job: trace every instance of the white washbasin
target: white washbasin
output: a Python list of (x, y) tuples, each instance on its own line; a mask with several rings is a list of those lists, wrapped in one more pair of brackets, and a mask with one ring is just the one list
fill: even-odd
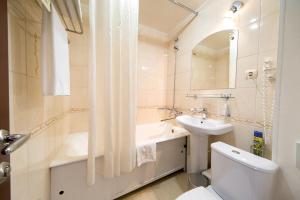
[(220, 120), (208, 119), (204, 119), (197, 117), (186, 115), (183, 115), (176, 117), (176, 121), (186, 129), (192, 134), (201, 135), (199, 136), (215, 135), (219, 135), (227, 133), (233, 130), (233, 125), (229, 123), (225, 123), (224, 121)]

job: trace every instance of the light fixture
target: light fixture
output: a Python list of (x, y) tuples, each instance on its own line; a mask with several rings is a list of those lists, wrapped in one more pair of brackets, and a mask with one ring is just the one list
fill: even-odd
[(233, 13), (237, 12), (244, 4), (243, 2), (239, 1), (234, 1), (231, 6), (230, 9)]

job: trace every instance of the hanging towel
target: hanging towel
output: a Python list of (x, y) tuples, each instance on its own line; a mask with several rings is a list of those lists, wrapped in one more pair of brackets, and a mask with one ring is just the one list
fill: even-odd
[(138, 144), (137, 147), (137, 166), (141, 166), (143, 164), (148, 162), (152, 162), (156, 161), (156, 142), (153, 142), (152, 141), (142, 144)]
[(70, 95), (70, 83), (69, 54), (68, 39), (67, 34), (64, 27), (61, 22), (56, 10), (53, 5), (49, 13), (45, 7), (43, 7), (42, 25), (41, 46), (41, 73), (42, 89), (43, 95), (48, 96)]

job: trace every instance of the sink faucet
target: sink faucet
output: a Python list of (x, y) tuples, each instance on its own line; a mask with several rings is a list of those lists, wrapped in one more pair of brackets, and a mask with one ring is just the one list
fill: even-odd
[(203, 107), (201, 108), (191, 108), (190, 110), (193, 114), (200, 113), (202, 114), (202, 118), (205, 119), (207, 119), (207, 115), (208, 113), (207, 108)]

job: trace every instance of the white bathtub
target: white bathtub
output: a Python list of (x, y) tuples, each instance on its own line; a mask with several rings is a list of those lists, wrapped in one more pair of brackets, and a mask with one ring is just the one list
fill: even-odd
[(157, 142), (157, 161), (145, 164), (135, 169), (130, 173), (111, 179), (105, 179), (100, 174), (102, 158), (100, 154), (96, 162), (97, 167), (96, 184), (92, 186), (87, 186), (86, 181), (87, 140), (87, 133), (75, 133), (68, 136), (65, 143), (56, 156), (50, 165), (51, 171), (51, 200), (80, 200), (85, 199), (94, 200), (108, 200), (116, 198), (167, 175), (181, 169), (185, 168), (186, 155), (185, 150), (187, 131), (178, 127), (174, 127), (167, 123), (154, 123), (150, 124), (137, 125), (136, 139), (137, 145), (151, 140)]

